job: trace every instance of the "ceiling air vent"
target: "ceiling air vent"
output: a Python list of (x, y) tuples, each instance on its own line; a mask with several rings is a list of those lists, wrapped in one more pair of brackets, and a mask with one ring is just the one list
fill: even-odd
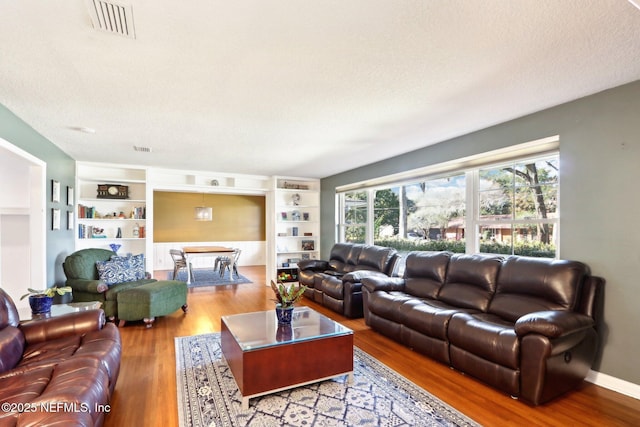
[(150, 147), (135, 146), (134, 144), (134, 150), (138, 152), (142, 152), (149, 153), (152, 151)]
[(135, 34), (132, 9), (131, 5), (118, 3), (117, 2), (100, 0), (86, 0), (87, 5), (93, 26), (96, 30), (104, 31), (109, 33), (122, 35), (122, 36), (135, 39)]

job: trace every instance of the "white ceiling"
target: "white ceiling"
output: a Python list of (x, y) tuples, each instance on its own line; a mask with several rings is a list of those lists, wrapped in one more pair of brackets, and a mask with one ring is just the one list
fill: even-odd
[[(627, 0), (397, 0), (239, 0), (116, 0), (131, 5), (136, 39), (94, 30), (87, 6), (93, 0), (1, 0), (0, 5), (0, 102), (76, 160), (137, 164), (182, 169), (256, 174), (324, 177), (425, 146), (632, 81), (640, 79), (640, 10)], [(134, 152), (133, 145), (151, 147), (152, 153)], [(79, 126), (96, 129), (93, 134), (78, 131)]]

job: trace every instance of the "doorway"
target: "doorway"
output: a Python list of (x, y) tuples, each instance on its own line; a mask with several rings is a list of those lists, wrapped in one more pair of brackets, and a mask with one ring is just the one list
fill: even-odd
[(14, 300), (18, 308), (29, 306), (27, 300), (20, 301), (20, 296), (24, 294), (29, 287), (39, 289), (46, 288), (46, 163), (0, 137), (0, 178), (5, 184), (0, 195), (0, 285)]

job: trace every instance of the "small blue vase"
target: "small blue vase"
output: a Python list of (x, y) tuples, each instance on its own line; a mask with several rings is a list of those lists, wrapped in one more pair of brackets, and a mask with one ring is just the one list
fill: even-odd
[(295, 307), (284, 307), (284, 308), (278, 304), (277, 304), (275, 309), (276, 311), (277, 320), (279, 324), (290, 324), (292, 321), (292, 316), (294, 308)]
[(53, 299), (53, 297), (49, 297), (45, 295), (30, 295), (29, 298), (29, 302), (32, 312), (32, 314), (36, 315), (50, 313)]

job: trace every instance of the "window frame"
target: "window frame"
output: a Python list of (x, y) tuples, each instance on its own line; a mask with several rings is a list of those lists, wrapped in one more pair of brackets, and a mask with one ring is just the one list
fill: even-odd
[(428, 167), (412, 171), (336, 188), (336, 242), (345, 242), (345, 226), (354, 225), (344, 223), (346, 209), (345, 194), (356, 192), (367, 192), (367, 221), (365, 229), (365, 244), (374, 244), (374, 213), (375, 191), (409, 185), (453, 175), (465, 175), (466, 188), (465, 201), (465, 253), (480, 253), (480, 228), (495, 225), (542, 224), (552, 224), (554, 228), (555, 259), (558, 259), (560, 251), (560, 197), (561, 187), (559, 170), (557, 181), (557, 202), (556, 215), (552, 218), (489, 220), (480, 218), (480, 170), (527, 162), (533, 160), (538, 161), (548, 158), (555, 157), (560, 165), (559, 137), (555, 136), (515, 146), (500, 153), (492, 152), (476, 156), (471, 160), (467, 158)]

